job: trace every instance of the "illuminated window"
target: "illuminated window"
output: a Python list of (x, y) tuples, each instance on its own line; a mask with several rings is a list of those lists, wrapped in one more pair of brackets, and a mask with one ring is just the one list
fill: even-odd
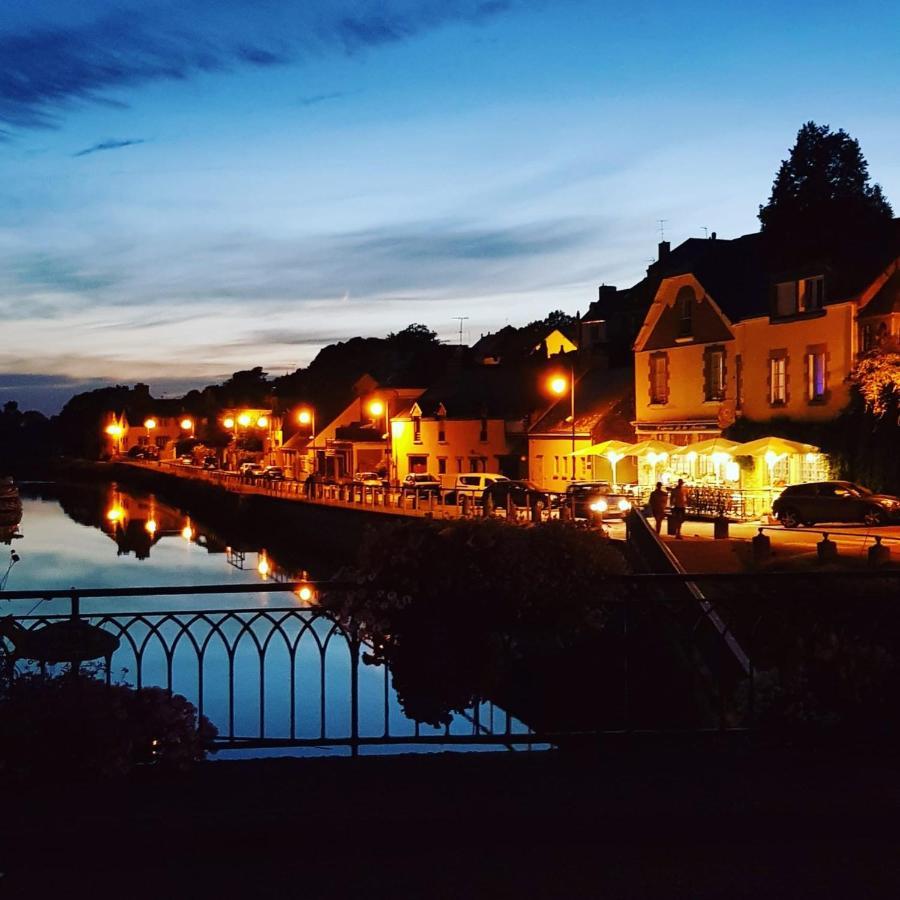
[(812, 352), (807, 355), (807, 370), (808, 398), (811, 402), (824, 401), (827, 389), (826, 378), (826, 356), (824, 352)]
[(821, 309), (824, 304), (824, 276), (816, 276), (794, 281), (783, 282), (776, 284), (775, 311), (776, 316), (789, 316)]
[(786, 357), (774, 357), (769, 360), (770, 370), (770, 403), (773, 405), (784, 405), (787, 401), (787, 361)]
[(443, 417), (439, 417), (438, 420), (438, 439), (437, 437), (439, 443), (446, 443), (445, 420)]
[(413, 439), (414, 443), (421, 443), (421, 418), (418, 416), (413, 416)]

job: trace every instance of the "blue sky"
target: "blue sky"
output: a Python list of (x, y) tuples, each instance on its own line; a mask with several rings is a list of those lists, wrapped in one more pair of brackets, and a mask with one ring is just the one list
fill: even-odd
[(466, 316), (467, 338), (555, 310), (585, 310), (600, 282), (629, 285), (655, 256), (659, 218), (673, 243), (714, 229), (724, 238), (757, 229), (756, 212), (799, 126), (809, 118), (844, 128), (860, 140), (873, 176), (900, 205), (897, 91), (900, 53), (885, 36), (900, 31), (900, 8), (894, 3), (609, 3), (584, 0), (467, 0), (284, 2), (257, 0), (101, 2), (97, 0), (10, 0), (0, 12), (0, 397), (51, 411), (75, 391), (105, 383), (148, 381), (158, 394), (177, 392), (256, 364), (277, 375), (307, 363), (321, 345), (358, 334), (382, 335), (416, 320), (454, 341), (458, 316)]

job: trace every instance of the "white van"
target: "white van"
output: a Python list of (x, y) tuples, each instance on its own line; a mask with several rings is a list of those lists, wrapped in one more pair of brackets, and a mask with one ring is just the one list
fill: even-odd
[(507, 477), (500, 474), (478, 472), (472, 473), (458, 474), (448, 488), (455, 493), (451, 495), (450, 502), (459, 502), (456, 498), (467, 495), (480, 502), (485, 488), (498, 481), (508, 481)]

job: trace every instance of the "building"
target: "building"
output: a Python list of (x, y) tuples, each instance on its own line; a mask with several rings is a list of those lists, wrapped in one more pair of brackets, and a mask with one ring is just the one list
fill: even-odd
[[(571, 415), (572, 397), (567, 393), (535, 420), (528, 432), (528, 476), (540, 489), (563, 492), (570, 482), (596, 479), (613, 481), (610, 463), (606, 459), (587, 456), (575, 457), (571, 454), (607, 440), (618, 440), (629, 442), (633, 440), (633, 369), (597, 367), (589, 370), (575, 379), (574, 422)], [(628, 458), (618, 463), (615, 481), (627, 483), (635, 480), (634, 459)]]
[(456, 367), (392, 417), (391, 438), (397, 474), (401, 481), (409, 473), (430, 473), (447, 481), (457, 474), (469, 472), (492, 472), (516, 478), (524, 472), (527, 449), (526, 432), (536, 404), (541, 403), (536, 386), (540, 381), (535, 365), (517, 366), (484, 366)]
[[(846, 244), (828, 253), (795, 250), (774, 244), (772, 237), (759, 232), (730, 240), (707, 240), (678, 271), (671, 270), (662, 278), (634, 346), (635, 370), (635, 428), (637, 439), (657, 439), (681, 446), (715, 437), (738, 420), (769, 424), (777, 436), (786, 419), (796, 423), (823, 423), (833, 419), (849, 402), (849, 376), (860, 352), (885, 335), (897, 333), (900, 289), (898, 242), (892, 233), (879, 242)], [(766, 479), (750, 475), (740, 480), (746, 486)]]
[(529, 359), (546, 359), (575, 351), (578, 346), (578, 325), (567, 326), (563, 325), (558, 326), (539, 322), (517, 328), (508, 325), (496, 332), (484, 335), (472, 346), (471, 355), (475, 362), (482, 365), (517, 364)]

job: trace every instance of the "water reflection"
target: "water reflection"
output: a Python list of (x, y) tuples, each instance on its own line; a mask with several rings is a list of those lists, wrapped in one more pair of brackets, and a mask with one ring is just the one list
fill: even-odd
[[(57, 587), (55, 576), (66, 575), (66, 585), (106, 586), (113, 577), (116, 585), (183, 584), (212, 583), (225, 579), (291, 581), (328, 577), (335, 568), (333, 561), (313, 559), (303, 549), (302, 535), (297, 535), (296, 549), (268, 550), (267, 543), (278, 540), (278, 534), (260, 534), (250, 537), (241, 532), (240, 523), (224, 521), (214, 524), (155, 495), (116, 485), (77, 485), (35, 484), (21, 486), (24, 503), (24, 539), (18, 550), (32, 563), (20, 572), (20, 582), (7, 587)], [(115, 544), (117, 563), (108, 554), (109, 540)], [(92, 540), (83, 528), (93, 529), (96, 539)]]

